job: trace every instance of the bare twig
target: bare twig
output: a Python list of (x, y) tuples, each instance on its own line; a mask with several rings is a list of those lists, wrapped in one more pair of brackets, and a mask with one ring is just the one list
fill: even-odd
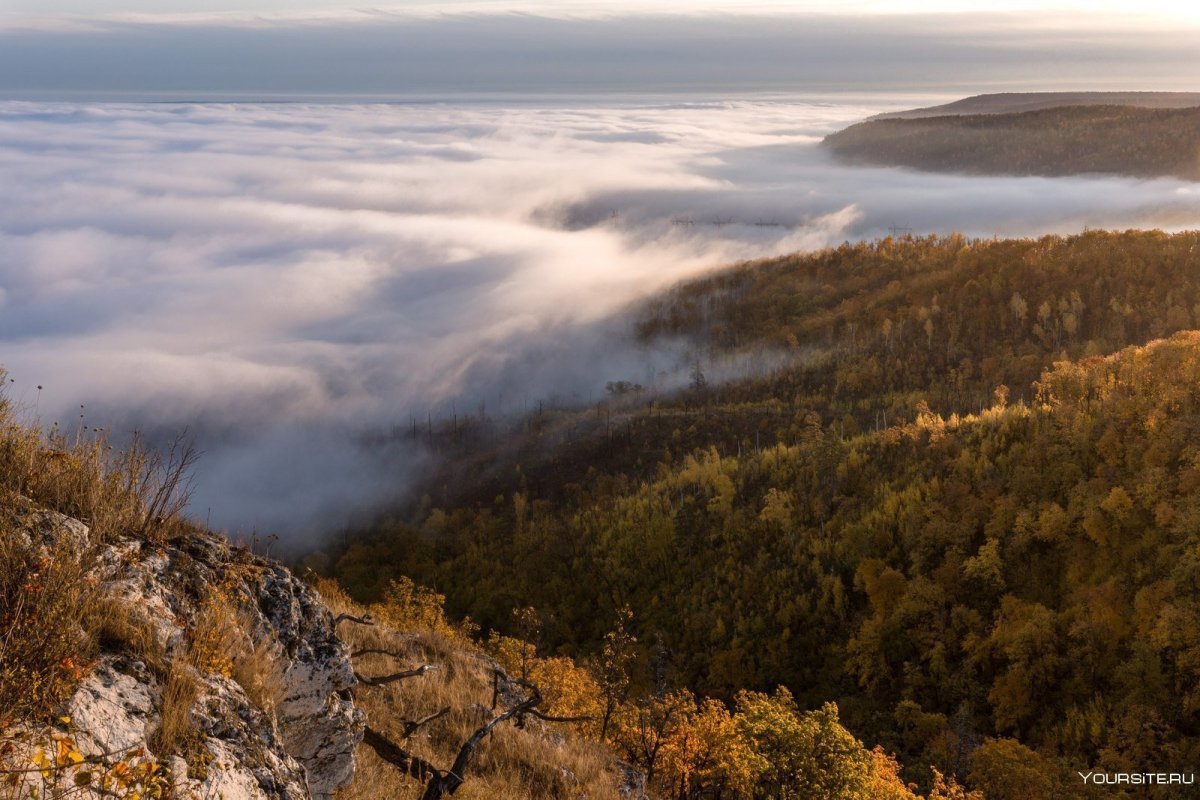
[(448, 715), (451, 711), (451, 707), (446, 707), (438, 711), (417, 720), (403, 720), (404, 730), (402, 738), (406, 739), (410, 737), (421, 727), (428, 723)]
[(528, 715), (544, 721), (558, 723), (572, 723), (593, 722), (598, 719), (593, 716), (581, 716), (561, 717), (548, 715), (534, 709), (527, 711)]
[(416, 668), (388, 675), (375, 677), (371, 676), (364, 676), (357, 672), (354, 673), (357, 681), (362, 684), (369, 686), (383, 686), (404, 679), (421, 676), (427, 673), (438, 669), (437, 665), (424, 664)]
[(333, 618), (332, 627), (336, 628), (342, 621), (347, 621), (366, 626), (372, 626), (375, 624), (373, 618), (368, 614), (363, 617), (359, 617), (346, 613), (341, 613)]
[(148, 534), (152, 528), (164, 522), (178, 518), (186, 507), (192, 491), (192, 468), (200, 455), (186, 429), (171, 442), (165, 455), (156, 455), (148, 461), (142, 484), (145, 488), (147, 504), (142, 524), (142, 532)]
[(402, 654), (398, 652), (384, 649), (374, 648), (366, 648), (361, 650), (351, 651), (350, 658), (356, 658), (369, 655), (383, 655), (398, 659), (408, 658), (408, 654)]

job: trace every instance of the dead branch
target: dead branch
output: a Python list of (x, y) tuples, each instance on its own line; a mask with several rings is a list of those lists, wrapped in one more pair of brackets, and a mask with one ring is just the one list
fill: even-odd
[(360, 683), (369, 686), (383, 686), (401, 680), (413, 677), (417, 677), (438, 669), (438, 665), (424, 664), (416, 668), (388, 675), (375, 677), (362, 675), (357, 672), (354, 673), (356, 680)]
[[(594, 721), (594, 716), (558, 717), (539, 712), (536, 707), (542, 703), (543, 697), (539, 688), (528, 681), (517, 679), (512, 682), (528, 690), (529, 696), (514, 706), (499, 714), (475, 731), (461, 746), (451, 768), (444, 772), (402, 749), (371, 728), (367, 728), (364, 743), (371, 747), (386, 761), (398, 767), (405, 774), (428, 781), (421, 800), (438, 800), (456, 793), (465, 781), (465, 776), (475, 751), (482, 741), (504, 722), (514, 720), (516, 727), (523, 727), (527, 715), (546, 721), (564, 723)], [(356, 675), (360, 681), (369, 685), (376, 685), (422, 674), (430, 669), (436, 669), (435, 665), (423, 665), (415, 669), (392, 676), (370, 679)], [(416, 721), (405, 721), (404, 739), (410, 736), (420, 727), (449, 713), (449, 707)], [(493, 676), (493, 703), (499, 692), (500, 671), (496, 670)]]
[(351, 651), (350, 658), (356, 658), (369, 655), (382, 655), (398, 659), (402, 659), (407, 658), (409, 654), (402, 654), (398, 652), (385, 649), (375, 648), (366, 648), (361, 650)]
[(363, 743), (372, 748), (380, 758), (396, 767), (404, 774), (422, 781), (438, 779), (441, 774), (439, 770), (427, 761), (404, 750), (377, 731), (368, 726), (365, 730)]
[(541, 691), (529, 684), (522, 684), (532, 688), (532, 695), (517, 705), (494, 718), (478, 730), (462, 745), (451, 769), (444, 773), (431, 778), (421, 800), (441, 800), (444, 796), (454, 794), (464, 782), (464, 777), (475, 749), (497, 726), (508, 720), (515, 718), (519, 719), (543, 701)]
[(333, 619), (332, 626), (335, 629), (342, 621), (347, 621), (366, 626), (372, 626), (375, 624), (373, 618), (369, 614), (363, 617), (359, 617), (346, 613), (340, 613)]
[(547, 722), (562, 723), (572, 723), (593, 722), (598, 719), (593, 716), (583, 716), (561, 717), (548, 715), (534, 709), (527, 711), (528, 715)]
[(441, 710), (416, 720), (403, 720), (404, 728), (402, 738), (406, 739), (410, 737), (421, 727), (428, 723), (450, 714), (451, 707), (446, 707)]

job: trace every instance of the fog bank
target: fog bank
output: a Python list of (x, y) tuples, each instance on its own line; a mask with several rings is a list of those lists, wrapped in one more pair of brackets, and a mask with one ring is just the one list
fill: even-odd
[(486, 402), (490, 414), (512, 413), (552, 394), (574, 403), (602, 397), (606, 381), (643, 379), (678, 367), (679, 351), (641, 351), (615, 314), (638, 298), (690, 275), (733, 261), (884, 235), (890, 226), (987, 236), (1149, 225), (1194, 227), (1200, 212), (1200, 188), (1172, 180), (981, 178), (840, 167), (815, 146), (822, 135), (871, 113), (938, 100), (930, 97), (710, 102), (649, 101), (605, 106), (535, 104), (260, 105), (0, 103), (0, 361), (14, 379), (11, 396), (44, 422), (74, 423), (83, 403), (87, 424), (168, 432), (189, 425), (204, 450), (192, 512), (219, 527), (304, 536), (342, 524), (350, 513), (393, 500), (423, 463), (421, 454), (402, 444), (364, 446), (380, 432)]

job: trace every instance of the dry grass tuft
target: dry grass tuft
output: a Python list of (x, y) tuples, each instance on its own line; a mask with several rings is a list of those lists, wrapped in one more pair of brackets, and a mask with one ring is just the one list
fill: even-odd
[(166, 677), (168, 670), (168, 659), (164, 648), (155, 633), (154, 626), (146, 615), (134, 604), (122, 598), (104, 594), (86, 608), (84, 626), (91, 631), (99, 648), (104, 652), (122, 653), (141, 661), (160, 677)]
[[(165, 539), (187, 524), (182, 516), (191, 492), (191, 471), (199, 455), (189, 437), (182, 433), (162, 451), (146, 447), (136, 431), (124, 448), (115, 447), (104, 430), (86, 427), (82, 418), (72, 433), (55, 425), (45, 430), (38, 424), (23, 424), (16, 419), (10, 402), (0, 394), (0, 498), (28, 498), (38, 504), (83, 521), (90, 527), (92, 542), (103, 541), (118, 534), (137, 535), (150, 539)], [(0, 386), (6, 373), (0, 368)]]
[(191, 738), (191, 710), (199, 694), (199, 684), (192, 665), (181, 659), (176, 659), (171, 665), (163, 692), (160, 723), (148, 740), (151, 749), (159, 758), (178, 753), (187, 757)]
[(250, 701), (268, 713), (272, 714), (283, 692), (282, 676), (279, 671), (278, 646), (267, 637), (254, 638), (249, 614), (239, 612), (230, 592), (219, 586), (212, 587), (199, 604), (195, 618), (187, 634), (186, 649), (170, 663), (162, 698), (161, 720), (149, 743), (156, 755), (180, 754), (188, 762), (190, 777), (202, 779), (210, 757), (191, 727), (191, 712), (200, 694), (200, 673), (219, 675), (234, 680), (242, 687)]
[(52, 714), (55, 706), (81, 677), (92, 650), (90, 638), (80, 623), (81, 609), (86, 609), (92, 601), (93, 589), (88, 581), (86, 558), (80, 554), (64, 553), (49, 554), (25, 539), (5, 520), (0, 522), (0, 730), (9, 722), (25, 719), (46, 718)]
[(200, 602), (193, 623), (188, 632), (188, 648), (185, 659), (199, 670), (227, 677), (232, 677), (234, 655), (242, 644), (243, 635), (235, 609), (231, 607), (230, 596), (220, 587), (210, 587)]
[(18, 424), (6, 416), (0, 416), (0, 491), (10, 497), (26, 497), (43, 506), (83, 521), (90, 529), (93, 542), (105, 541), (118, 534), (136, 535), (155, 540), (165, 540), (186, 525), (182, 515), (190, 490), (190, 471), (198, 454), (185, 439), (178, 439), (162, 454), (146, 448), (135, 434), (126, 448), (117, 451), (103, 431), (78, 431), (71, 436), (54, 427), (48, 430)]
[(241, 686), (252, 703), (272, 715), (285, 694), (284, 678), (281, 668), (282, 661), (279, 644), (267, 637), (254, 638), (248, 617), (239, 614), (238, 624), (243, 640), (232, 660), (232, 678)]
[(159, 727), (151, 734), (148, 742), (152, 751), (160, 758), (175, 754), (183, 756), (188, 763), (191, 774), (202, 746), (192, 731), (191, 712), (200, 692), (199, 672), (206, 672), (230, 675), (232, 671), (229, 647), (235, 643), (235, 634), (228, 624), (230, 617), (219, 592), (211, 591), (201, 602), (193, 624), (187, 632), (186, 649), (171, 661), (162, 695)]

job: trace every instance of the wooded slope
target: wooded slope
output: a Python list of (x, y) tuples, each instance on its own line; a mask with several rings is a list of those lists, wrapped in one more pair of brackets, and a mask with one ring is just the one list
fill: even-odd
[(1084, 92), (1014, 92), (981, 94), (940, 105), (880, 114), (873, 119), (898, 118), (910, 119), (954, 115), (1015, 113), (1057, 107), (1111, 105), (1147, 108), (1190, 108), (1200, 106), (1200, 93), (1192, 92), (1130, 91), (1088, 91)]
[(1200, 108), (1152, 109), (1121, 106), (1057, 107), (1020, 113), (933, 117), (917, 119), (876, 119), (860, 123), (826, 137), (824, 144), (838, 159), (852, 164), (905, 167), (929, 171), (977, 174), (1060, 176), (1099, 173), (1151, 178), (1168, 176), (1194, 180), (1200, 178)]
[[(531, 606), (538, 612), (543, 652), (584, 656), (598, 651), (620, 610), (629, 607), (639, 645), (640, 686), (662, 681), (721, 699), (785, 684), (805, 709), (835, 699), (849, 730), (900, 755), (910, 778), (929, 788), (933, 766), (1001, 798), (1080, 796), (1075, 768), (1132, 769), (1141, 763), (1187, 764), (1200, 756), (1200, 634), (1193, 565), (1200, 541), (1200, 335), (1200, 250), (1198, 233), (1090, 232), (1077, 237), (975, 242), (962, 237), (886, 240), (752, 264), (682, 286), (645, 306), (637, 332), (645, 343), (684, 337), (697, 343), (696, 381), (680, 395), (647, 400), (624, 394), (577, 416), (606, 421), (553, 448), (517, 444), (456, 473), (471, 488), (432, 493), (405, 518), (380, 524), (340, 552), (328, 554), (345, 585), (366, 598), (390, 576), (407, 574), (446, 593), (449, 607), (490, 627), (511, 630), (512, 608)], [(752, 366), (743, 379), (721, 384), (702, 379), (710, 365), (739, 354)], [(1028, 793), (1008, 793), (1004, 781), (1018, 773)]]

